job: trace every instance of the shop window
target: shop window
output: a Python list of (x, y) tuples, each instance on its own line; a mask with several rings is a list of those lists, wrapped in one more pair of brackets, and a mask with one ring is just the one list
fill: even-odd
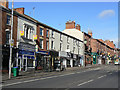
[(27, 59), (27, 67), (33, 67), (33, 60), (31, 59)]

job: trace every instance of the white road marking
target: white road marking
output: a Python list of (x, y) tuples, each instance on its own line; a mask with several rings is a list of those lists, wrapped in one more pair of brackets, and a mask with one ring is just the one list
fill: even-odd
[(106, 71), (109, 73), (111, 71)]
[(77, 85), (80, 86), (93, 81), (93, 80), (93, 79), (86, 82), (84, 82), (80, 84)]
[(75, 72), (78, 73), (82, 73), (80, 72)]
[(104, 75), (99, 77), (98, 78), (98, 79), (102, 78), (108, 75)]
[(111, 74), (113, 73), (108, 73)]

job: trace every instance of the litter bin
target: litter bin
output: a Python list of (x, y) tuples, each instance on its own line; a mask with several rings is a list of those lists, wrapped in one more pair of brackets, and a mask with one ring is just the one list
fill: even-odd
[(19, 70), (18, 72), (18, 67), (13, 67), (13, 75), (14, 77), (18, 76)]

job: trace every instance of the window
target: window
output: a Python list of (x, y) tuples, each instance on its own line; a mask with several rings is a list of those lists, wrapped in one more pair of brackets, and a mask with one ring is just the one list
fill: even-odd
[(62, 40), (62, 34), (60, 34), (60, 40)]
[(69, 49), (69, 45), (67, 45), (67, 49)]
[(8, 31), (6, 31), (6, 44), (9, 44), (10, 34), (10, 32)]
[(51, 45), (51, 49), (53, 49), (53, 48), (54, 44), (53, 46), (54, 42), (52, 40)]
[[(27, 67), (33, 67), (33, 60), (31, 59), (27, 59)], [(24, 61), (25, 61), (25, 60), (24, 59)]]
[(62, 43), (60, 43), (60, 51), (62, 51)]
[(75, 45), (75, 40), (73, 38), (73, 45)]
[(24, 27), (24, 37), (28, 39), (33, 39), (33, 36), (34, 30), (32, 26), (25, 24), (24, 25), (23, 29)]
[(46, 41), (46, 50), (48, 50), (48, 43), (50, 42)]
[(7, 24), (10, 25), (10, 21), (11, 17), (10, 15), (7, 15)]
[(69, 37), (67, 37), (67, 42), (69, 42)]
[(40, 28), (40, 35), (43, 36), (43, 30), (44, 29)]
[(52, 37), (54, 37), (54, 31), (52, 31)]
[(73, 53), (75, 51), (75, 47), (73, 47)]
[(40, 39), (40, 49), (43, 49), (43, 39)]
[(49, 32), (47, 29), (46, 33), (46, 37), (50, 36), (49, 35), (48, 36)]

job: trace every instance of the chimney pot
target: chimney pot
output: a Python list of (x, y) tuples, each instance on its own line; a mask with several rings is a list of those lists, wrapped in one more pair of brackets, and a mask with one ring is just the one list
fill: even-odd
[(8, 0), (0, 0), (0, 5), (6, 8), (8, 8), (9, 4)]
[(20, 8), (15, 8), (14, 10), (19, 13), (22, 14), (24, 14), (24, 7)]
[(74, 21), (68, 20), (70, 21), (67, 21), (66, 25), (66, 29), (71, 29), (75, 28), (75, 21)]

